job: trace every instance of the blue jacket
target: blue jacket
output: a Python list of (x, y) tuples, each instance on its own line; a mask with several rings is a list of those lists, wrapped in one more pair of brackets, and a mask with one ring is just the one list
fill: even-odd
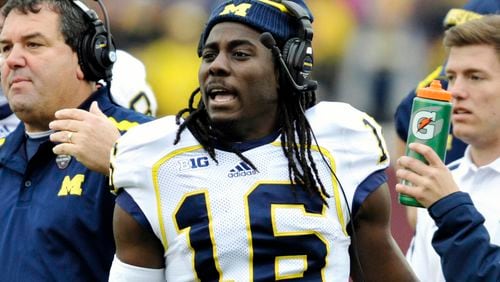
[(441, 258), (441, 262), (444, 276), (447, 281), (493, 281), (500, 281), (500, 247), (490, 244), (490, 238), (488, 232), (484, 226), (484, 218), (475, 208), (469, 194), (462, 192), (456, 192), (438, 201), (429, 208), (429, 213), (436, 223), (438, 229), (433, 236), (432, 245)]
[[(29, 145), (35, 152), (31, 159), (26, 158), (27, 139), (22, 122), (4, 141), (0, 149), (0, 281), (107, 281), (115, 249), (112, 232), (112, 216), (115, 200), (108, 187), (109, 177), (89, 170), (72, 157), (66, 167), (61, 160), (57, 161), (51, 149), (56, 145), (46, 138), (40, 142)], [(88, 109), (92, 101), (98, 101), (101, 110), (109, 117), (114, 119), (122, 133), (135, 124), (151, 121), (151, 118), (113, 104), (107, 94), (107, 90), (103, 87), (89, 98), (80, 108)]]

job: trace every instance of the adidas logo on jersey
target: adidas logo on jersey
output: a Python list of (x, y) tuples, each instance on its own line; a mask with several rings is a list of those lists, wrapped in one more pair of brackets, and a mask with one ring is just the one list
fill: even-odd
[(235, 168), (231, 169), (229, 173), (228, 172), (228, 177), (231, 178), (247, 176), (253, 175), (257, 174), (257, 171), (251, 168), (248, 164), (244, 162), (240, 162)]

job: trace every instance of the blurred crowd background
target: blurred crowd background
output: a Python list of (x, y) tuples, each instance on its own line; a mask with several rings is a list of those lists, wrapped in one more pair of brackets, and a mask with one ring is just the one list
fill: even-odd
[[(443, 29), (442, 21), (450, 8), (462, 6), (466, 1), (460, 0), (306, 0), (314, 15), (314, 49), (315, 61), (313, 78), (319, 81), (318, 97), (322, 100), (330, 100), (347, 102), (375, 117), (382, 125), (391, 155), (394, 136), (392, 117), (397, 105), (419, 81), (443, 62), (445, 54), (441, 44)], [(157, 97), (158, 103), (158, 116), (173, 114), (187, 105), (187, 99), (197, 86), (197, 71), (200, 61), (196, 54), (199, 37), (211, 7), (223, 0), (104, 0), (110, 17), (111, 30), (118, 48), (129, 51), (144, 62), (147, 72), (147, 78)], [(393, 234), (404, 252), (409, 244), (411, 232), (407, 226), (402, 205), (393, 204)], [(100, 10), (94, 1), (86, 0), (89, 4), (100, 14)], [(395, 180), (392, 175), (389, 183), (392, 188)]]

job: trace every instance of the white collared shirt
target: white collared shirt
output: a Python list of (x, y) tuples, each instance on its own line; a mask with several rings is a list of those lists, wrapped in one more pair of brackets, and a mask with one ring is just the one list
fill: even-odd
[[(475, 206), (485, 219), (485, 226), (488, 231), (490, 238), (492, 244), (500, 245), (500, 158), (487, 165), (478, 168), (472, 161), (470, 155), (470, 146), (467, 146), (464, 157), (455, 161), (448, 165), (457, 184), (461, 191), (469, 193)], [(431, 245), (432, 238), (434, 233), (437, 229), (436, 225), (428, 213), (427, 209), (418, 209), (416, 232), (407, 254), (407, 259), (418, 277), (422, 281), (445, 281), (441, 269), (440, 258)]]

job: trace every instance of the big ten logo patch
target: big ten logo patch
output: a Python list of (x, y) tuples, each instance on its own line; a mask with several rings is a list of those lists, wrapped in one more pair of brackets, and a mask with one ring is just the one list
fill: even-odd
[(210, 163), (208, 157), (199, 157), (197, 158), (193, 158), (181, 160), (177, 163), (179, 163), (179, 170), (195, 169), (200, 168), (208, 167)]
[(82, 194), (82, 185), (84, 181), (85, 177), (83, 174), (78, 174), (71, 178), (69, 176), (65, 176), (65, 177), (61, 186), (58, 196), (65, 196), (72, 195), (81, 196)]

